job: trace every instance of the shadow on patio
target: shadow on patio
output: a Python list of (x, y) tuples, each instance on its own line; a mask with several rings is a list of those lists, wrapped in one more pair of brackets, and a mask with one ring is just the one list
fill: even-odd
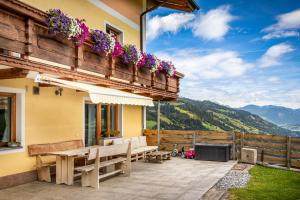
[(38, 200), (42, 199), (53, 200), (65, 200), (69, 199), (76, 200), (84, 200), (104, 199), (109, 200), (113, 199), (120, 200), (138, 199), (136, 200), (159, 199), (188, 199), (192, 200), (199, 199), (208, 190), (233, 167), (236, 161), (222, 162), (216, 162), (192, 160), (175, 158), (162, 164), (146, 163), (140, 161), (132, 163), (132, 172), (130, 177), (117, 176), (104, 181), (100, 182), (100, 190), (96, 190), (92, 188), (80, 186), (80, 182), (76, 182), (73, 186), (57, 185), (53, 183), (37, 182), (30, 183), (11, 188), (5, 189), (0, 191), (0, 200)]

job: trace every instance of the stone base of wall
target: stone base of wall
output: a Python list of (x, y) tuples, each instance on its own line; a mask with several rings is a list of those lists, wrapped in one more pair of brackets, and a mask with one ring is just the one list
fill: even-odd
[(11, 187), (23, 184), (30, 182), (36, 181), (37, 179), (37, 173), (34, 169), (34, 171), (30, 171), (17, 174), (0, 177), (0, 189), (8, 188)]

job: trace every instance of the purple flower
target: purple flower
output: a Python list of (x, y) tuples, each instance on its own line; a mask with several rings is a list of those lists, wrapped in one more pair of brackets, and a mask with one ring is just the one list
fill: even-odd
[(160, 64), (160, 71), (164, 73), (169, 77), (171, 77), (175, 75), (175, 72), (176, 70), (172, 62), (168, 61), (161, 61)]
[(124, 54), (122, 56), (123, 62), (126, 64), (132, 64), (136, 65), (139, 61), (141, 58), (141, 53), (134, 45), (128, 44), (130, 45), (124, 45), (123, 50), (124, 50)]
[(56, 35), (57, 34), (62, 33), (66, 35), (68, 34), (71, 21), (71, 19), (64, 14), (60, 9), (51, 9), (47, 12), (48, 14), (47, 24), (49, 29), (49, 33), (52, 34)]
[(115, 39), (111, 37), (111, 36), (107, 34), (102, 31), (98, 30), (93, 30), (91, 34), (91, 38), (93, 42), (93, 44), (92, 48), (95, 52), (102, 53), (110, 53), (114, 50), (115, 44)]

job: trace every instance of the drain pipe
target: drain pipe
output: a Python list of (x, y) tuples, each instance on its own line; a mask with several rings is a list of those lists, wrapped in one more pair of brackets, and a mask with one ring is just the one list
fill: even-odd
[(159, 99), (157, 106), (158, 104), (157, 111), (157, 142), (158, 150), (160, 150), (160, 109), (161, 103), (160, 105), (160, 101)]
[(167, 3), (168, 0), (166, 0), (161, 3), (157, 5), (145, 10), (145, 11), (141, 13), (140, 18), (140, 50), (143, 51), (144, 49), (143, 45), (144, 46), (143, 42), (144, 43), (143, 37), (144, 33), (143, 24), (144, 26), (143, 19), (144, 15), (156, 9), (161, 6), (162, 6), (166, 3)]

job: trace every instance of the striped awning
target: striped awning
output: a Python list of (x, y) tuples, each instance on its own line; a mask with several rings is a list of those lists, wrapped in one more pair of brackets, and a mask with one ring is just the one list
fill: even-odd
[(153, 102), (152, 98), (142, 96), (122, 91), (114, 89), (97, 86), (89, 84), (70, 81), (54, 78), (48, 76), (42, 75), (37, 75), (35, 79), (35, 82), (54, 85), (71, 89), (83, 91), (89, 93), (90, 99), (93, 103), (119, 104), (128, 105), (151, 106), (153, 106)]

